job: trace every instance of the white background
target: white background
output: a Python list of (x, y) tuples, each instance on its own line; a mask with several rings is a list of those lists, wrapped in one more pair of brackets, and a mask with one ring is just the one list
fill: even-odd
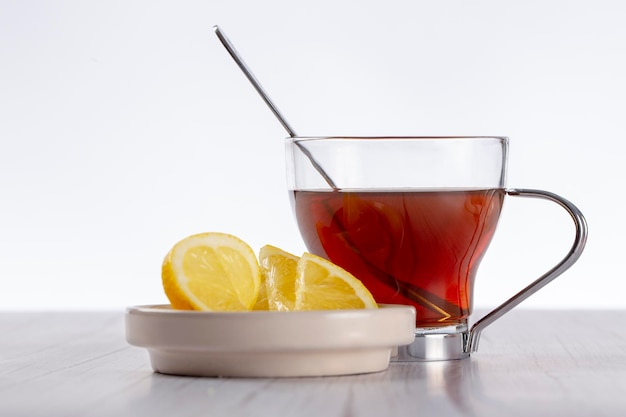
[[(559, 1), (314, 1), (60, 1), (0, 0), (0, 309), (35, 309), (122, 308), (128, 305), (166, 302), (159, 280), (162, 257), (176, 241), (194, 232), (219, 231), (236, 234), (257, 250), (267, 242), (298, 254), (304, 250), (290, 208), (284, 176), (283, 139), (286, 135), (213, 34), (211, 26), (219, 23), (300, 135), (358, 134), (447, 135), (501, 135), (510, 136), (509, 187), (549, 189), (575, 202), (588, 219), (590, 235), (586, 250), (578, 264), (522, 306), (541, 308), (625, 308), (626, 281), (624, 270), (624, 193), (621, 189), (626, 169), (626, 3), (617, 0)], [(477, 307), (495, 306), (549, 268), (569, 250), (574, 231), (566, 212), (551, 203), (508, 198), (498, 231), (480, 269), (475, 298)]]

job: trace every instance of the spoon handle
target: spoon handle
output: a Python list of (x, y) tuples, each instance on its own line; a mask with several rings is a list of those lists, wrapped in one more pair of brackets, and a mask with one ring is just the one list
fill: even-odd
[(244, 62), (229, 39), (225, 36), (216, 24), (213, 28), (217, 36), (226, 49), (253, 86), (276, 117), (291, 137), (297, 136), (295, 132), (282, 115), (258, 81)]

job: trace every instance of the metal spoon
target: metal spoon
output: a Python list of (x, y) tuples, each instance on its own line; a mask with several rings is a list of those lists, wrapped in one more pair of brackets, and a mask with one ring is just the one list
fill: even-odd
[[(286, 130), (291, 138), (297, 137), (297, 135), (273, 102), (237, 52), (233, 45), (216, 24), (213, 28), (217, 36), (230, 55), (244, 74), (248, 79), (275, 116)], [(314, 158), (308, 149), (304, 148), (299, 142), (295, 142), (305, 156), (309, 159), (313, 166), (333, 190), (338, 190), (337, 186)]]

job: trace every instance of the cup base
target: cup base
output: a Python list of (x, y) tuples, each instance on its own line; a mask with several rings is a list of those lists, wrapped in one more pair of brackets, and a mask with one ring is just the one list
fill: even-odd
[(409, 345), (398, 347), (396, 352), (391, 356), (391, 362), (411, 362), (434, 361), (455, 360), (468, 358), (470, 355), (467, 349), (467, 344), (469, 337), (469, 332), (467, 323), (459, 324), (441, 327), (416, 328), (415, 333), (415, 340)]

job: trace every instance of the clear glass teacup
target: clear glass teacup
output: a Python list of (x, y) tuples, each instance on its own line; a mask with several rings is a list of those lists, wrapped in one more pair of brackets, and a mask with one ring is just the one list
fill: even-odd
[[(506, 188), (508, 141), (507, 137), (294, 137), (286, 139), (288, 184), (299, 228), (308, 250), (341, 266), (361, 280), (379, 303), (413, 305), (416, 310), (416, 338), (413, 344), (400, 349), (396, 360), (440, 360), (464, 358), (476, 350), (480, 331), (569, 268), (580, 257), (586, 241), (587, 231), (585, 218), (572, 203), (548, 191)], [(479, 264), (492, 239), (506, 195), (544, 198), (560, 204), (572, 217), (576, 230), (575, 241), (568, 255), (551, 270), (469, 328), (468, 319), (472, 311), (473, 288)]]

